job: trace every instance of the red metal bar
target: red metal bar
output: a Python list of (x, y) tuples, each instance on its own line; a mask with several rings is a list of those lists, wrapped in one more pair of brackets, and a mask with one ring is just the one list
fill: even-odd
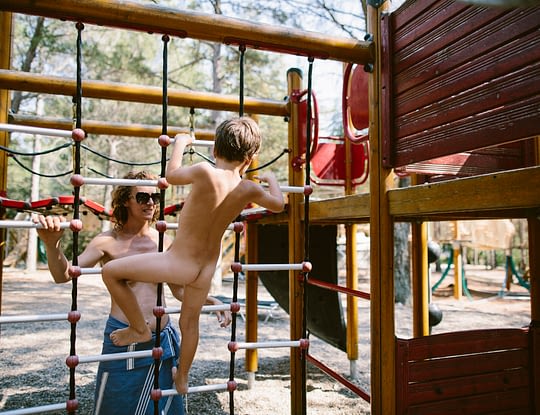
[(323, 281), (311, 278), (307, 279), (308, 284), (316, 286), (334, 291), (341, 292), (350, 295), (365, 299), (370, 300), (370, 294), (362, 291), (352, 289), (335, 284), (330, 283)]
[(338, 381), (345, 386), (350, 390), (355, 393), (367, 402), (370, 403), (370, 395), (362, 389), (351, 382), (316, 359), (310, 354), (306, 354), (307, 360), (315, 366), (330, 376)]

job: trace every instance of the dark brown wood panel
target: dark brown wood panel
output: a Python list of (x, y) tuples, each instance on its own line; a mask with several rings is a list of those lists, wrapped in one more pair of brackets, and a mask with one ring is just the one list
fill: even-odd
[(395, 158), (395, 166), (400, 166), (466, 151), (470, 151), (532, 137), (539, 133), (540, 125), (540, 95), (518, 102), (484, 112), (473, 114), (466, 118), (443, 124), (432, 129), (401, 138), (398, 142), (394, 142)]
[(433, 402), (460, 397), (472, 396), (515, 389), (527, 388), (529, 383), (529, 374), (527, 369), (523, 368), (493, 372), (478, 375), (449, 377), (444, 379), (411, 384), (409, 386), (409, 401), (411, 405), (426, 402)]
[(535, 375), (532, 370), (534, 354), (531, 348), (531, 329), (487, 329), (447, 333), (410, 339), (396, 339), (396, 394), (398, 414), (459, 414), (531, 413), (531, 403), (530, 396), (534, 382)]
[[(469, 7), (465, 3), (448, 0), (439, 0), (437, 1), (408, 1), (392, 14), (394, 25), (397, 29), (393, 41), (398, 50), (403, 50), (412, 44), (416, 43), (427, 34), (443, 24), (447, 20), (458, 14)], [(399, 58), (404, 58), (404, 55)]]
[[(443, 117), (446, 123), (462, 120), (473, 114), (477, 114), (489, 111), (540, 95), (540, 36), (535, 44), (531, 41), (527, 46), (520, 44), (519, 53), (528, 54), (527, 62), (512, 55), (508, 57), (516, 64), (526, 63), (528, 65), (496, 78), (491, 78), (485, 67), (485, 62), (480, 61), (473, 67), (474, 71), (458, 70), (443, 86), (428, 82), (419, 87), (416, 96), (416, 103), (413, 97), (404, 97), (400, 102), (401, 107), (397, 106), (395, 122), (399, 138), (427, 131), (440, 125)], [(512, 70), (511, 62), (498, 60), (499, 68)], [(413, 104), (417, 108), (412, 110)]]
[[(485, 13), (483, 9), (468, 6), (464, 3), (455, 1), (451, 2), (452, 6), (445, 9), (435, 18), (418, 17), (418, 22), (422, 29), (417, 29), (411, 33), (410, 28), (396, 28), (395, 46), (396, 52), (394, 56), (396, 73), (412, 77), (409, 68), (414, 68), (420, 70), (419, 75), (433, 74), (433, 62), (444, 58), (449, 55), (460, 51), (464, 45), (474, 41), (471, 37), (475, 38), (474, 33), (500, 16), (501, 12), (494, 10)], [(403, 42), (402, 38), (406, 38), (409, 42)], [(399, 35), (403, 32), (403, 37)]]
[[(396, 82), (396, 92), (400, 94), (433, 78), (439, 78), (471, 61), (482, 59), (493, 50), (503, 54), (506, 49), (508, 53), (513, 54), (512, 42), (520, 39), (534, 31), (538, 24), (537, 15), (520, 12), (495, 12), (502, 9), (490, 9), (486, 10), (474, 7), (466, 10), (475, 10), (474, 14), (461, 14), (441, 28), (434, 27), (427, 37), (401, 51), (394, 43), (394, 70)], [(483, 69), (489, 69), (489, 65), (485, 64)]]
[(454, 415), (458, 414), (463, 415), (492, 415), (501, 411), (504, 413), (525, 415), (532, 414), (528, 399), (529, 388), (523, 388), (521, 389), (485, 394), (445, 400), (410, 406), (405, 413), (409, 415)]
[(434, 381), (450, 377), (471, 376), (499, 371), (504, 369), (513, 368), (527, 368), (529, 365), (529, 357), (528, 350), (523, 348), (517, 348), (482, 354), (476, 354), (456, 356), (439, 359), (435, 359), (423, 360), (410, 363), (409, 372), (409, 381), (414, 383), (421, 382)]
[(534, 157), (534, 140), (525, 140), (523, 141), (467, 152), (446, 156), (412, 164), (396, 169), (404, 173), (414, 173), (427, 176), (422, 182), (433, 182), (446, 179), (450, 177), (463, 177), (476, 176), (484, 174), (533, 166), (535, 162)]
[[(520, 140), (525, 140), (540, 134), (540, 7), (515, 9), (481, 7), (457, 1), (445, 0), (435, 1), (419, 0), (414, 2), (407, 2), (388, 18), (389, 22), (383, 22), (388, 41), (383, 41), (383, 78), (390, 93), (381, 100), (389, 120), (384, 121), (384, 162), (386, 167), (403, 168), (407, 171), (416, 173), (415, 167), (404, 167), (439, 158), (501, 146), (500, 151), (514, 151), (505, 145)], [(469, 172), (462, 175), (481, 174), (507, 168), (515, 168), (531, 166), (527, 151), (524, 147), (516, 159), (513, 154), (489, 161), (489, 155), (467, 158)], [(461, 170), (458, 157), (442, 165), (454, 171)], [(504, 161), (515, 161), (504, 168)], [(476, 170), (475, 161), (481, 163)], [(419, 170), (426, 175), (431, 172)]]
[(486, 329), (484, 330), (475, 330), (440, 334), (436, 336), (427, 336), (410, 340), (413, 343), (409, 349), (408, 357), (409, 361), (438, 358), (447, 356), (464, 355), (475, 353), (482, 353), (502, 350), (528, 347), (528, 329)]

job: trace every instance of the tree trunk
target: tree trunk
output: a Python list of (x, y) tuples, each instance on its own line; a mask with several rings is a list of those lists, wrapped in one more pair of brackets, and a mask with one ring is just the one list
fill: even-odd
[[(411, 292), (410, 267), (409, 237), (410, 229), (410, 224), (405, 222), (401, 222), (394, 225), (395, 236), (394, 249), (394, 267), (395, 289), (395, 302), (405, 304), (408, 302)], [(410, 182), (410, 178), (402, 178), (399, 182), (399, 187), (407, 187)]]

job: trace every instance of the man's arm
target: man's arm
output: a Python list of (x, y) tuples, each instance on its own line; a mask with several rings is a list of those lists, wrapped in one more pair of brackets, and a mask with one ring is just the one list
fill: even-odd
[[(66, 218), (59, 216), (46, 216), (40, 215), (34, 218), (35, 222), (40, 223), (43, 227), (37, 230), (38, 235), (45, 245), (49, 270), (53, 278), (56, 283), (64, 283), (72, 280), (68, 273), (71, 263), (66, 257), (61, 248), (61, 238), (63, 231), (60, 227), (60, 223), (65, 222)], [(97, 241), (99, 237), (95, 237), (78, 257), (78, 265), (82, 267), (91, 267), (95, 265), (102, 259), (104, 255), (103, 251), (99, 249)]]
[[(231, 322), (231, 315), (230, 311), (216, 311), (215, 313), (219, 322), (221, 327), (227, 327)], [(184, 297), (184, 286), (169, 283), (168, 285), (171, 292), (174, 297), (180, 301), (183, 301)], [(209, 295), (206, 300), (205, 305), (222, 305), (223, 303), (218, 299)]]
[(68, 273), (69, 266), (69, 262), (60, 247), (61, 243), (60, 240), (63, 234), (63, 230), (60, 228), (60, 224), (65, 221), (65, 217), (53, 216), (46, 216), (40, 215), (34, 217), (34, 222), (41, 224), (43, 228), (38, 228), (37, 231), (39, 237), (45, 245), (46, 252), (49, 270), (53, 278), (56, 283), (64, 283), (70, 280)]

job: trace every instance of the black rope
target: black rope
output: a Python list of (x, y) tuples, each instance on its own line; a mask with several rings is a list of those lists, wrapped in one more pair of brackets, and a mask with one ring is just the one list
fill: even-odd
[(68, 171), (63, 173), (53, 174), (45, 174), (38, 172), (35, 171), (26, 166), (14, 156), (12, 155), (11, 157), (19, 166), (33, 175), (34, 175), (46, 178), (56, 178), (65, 176), (73, 173), (73, 169)]
[[(168, 62), (168, 43), (170, 39), (168, 35), (162, 35), (163, 49), (163, 66), (162, 103), (162, 135), (167, 135), (168, 123)], [(161, 348), (161, 313), (156, 313), (155, 346), (156, 350)], [(159, 391), (159, 374), (160, 368), (161, 352), (155, 357), (154, 368), (154, 389)], [(160, 176), (165, 177), (166, 173), (167, 153), (167, 149), (164, 145), (161, 149), (161, 171)], [(165, 190), (163, 187), (160, 192), (159, 221), (164, 220)], [(162, 309), (163, 283), (157, 283), (157, 294), (156, 305), (157, 309)], [(164, 232), (159, 232), (158, 252), (163, 252), (164, 248)], [(154, 415), (159, 415), (159, 401), (157, 398), (154, 402)]]
[(290, 150), (288, 149), (283, 149), (281, 153), (277, 156), (268, 162), (255, 168), (250, 169), (246, 170), (246, 173), (255, 172), (263, 169), (267, 167), (268, 167), (276, 162), (284, 155), (290, 152)]
[(104, 154), (97, 151), (83, 144), (82, 147), (83, 148), (98, 156), (107, 160), (110, 161), (125, 165), (134, 166), (146, 166), (157, 165), (161, 163), (161, 160), (158, 160), (150, 162), (139, 162), (127, 161), (116, 159)]
[[(240, 52), (239, 73), (239, 116), (243, 116), (244, 112), (244, 57), (246, 48), (245, 45), (240, 45), (239, 48)], [(235, 372), (235, 352), (231, 350), (230, 359), (229, 381), (233, 383)], [(238, 285), (239, 273), (234, 271), (233, 286), (233, 294), (232, 303), (237, 302), (238, 296)], [(235, 255), (234, 262), (240, 262), (240, 232), (237, 232), (235, 236)], [(231, 338), (231, 342), (236, 342), (236, 329), (237, 313), (233, 313), (232, 317)], [(230, 415), (234, 415), (234, 389), (229, 389), (229, 409)]]
[(245, 45), (241, 45), (239, 46), (240, 54), (240, 64), (239, 62), (240, 70), (239, 93), (239, 116), (243, 116), (244, 114), (244, 58), (246, 49)]
[[(238, 302), (238, 295), (239, 273), (235, 271), (233, 274), (233, 295), (231, 303), (233, 304)], [(233, 382), (235, 377), (235, 351), (231, 350), (230, 354), (229, 377), (229, 381)], [(240, 262), (240, 232), (237, 232), (235, 236), (234, 259), (235, 262)], [(231, 337), (231, 342), (235, 342), (236, 340), (237, 312), (232, 312)], [(234, 390), (230, 389), (229, 392), (229, 409), (230, 415), (234, 415)]]
[(54, 148), (41, 151), (37, 152), (24, 152), (12, 149), (8, 147), (5, 147), (0, 145), (0, 150), (4, 151), (11, 154), (15, 154), (21, 156), (36, 156), (43, 155), (55, 152), (60, 150), (71, 146), (73, 144), (69, 143), (64, 144)]
[[(313, 57), (308, 58), (309, 64), (308, 75), (306, 123), (306, 160), (305, 185), (310, 187), (310, 170), (311, 148), (312, 135), (311, 120), (312, 77), (313, 75)], [(310, 241), (309, 201), (310, 196), (309, 192), (305, 192), (304, 199), (304, 261), (309, 263)], [(303, 292), (303, 303), (302, 330), (304, 339), (308, 338), (307, 320), (308, 306), (308, 287), (307, 285), (309, 272), (302, 272)], [(307, 375), (307, 361), (306, 357), (309, 349), (301, 349), (301, 372), (303, 389), (302, 390), (302, 406), (304, 415), (307, 413), (307, 395), (306, 391)]]
[[(84, 25), (80, 22), (76, 23), (77, 33), (77, 42), (76, 46), (77, 50), (76, 87), (75, 106), (76, 115), (75, 120), (75, 128), (81, 128), (82, 108), (82, 49), (82, 32)], [(78, 266), (79, 236), (79, 231), (73, 231), (72, 254), (72, 265)], [(78, 220), (80, 217), (80, 187), (76, 186), (74, 189), (73, 220)], [(71, 402), (76, 402), (75, 365), (70, 366), (70, 387), (69, 398)], [(74, 174), (80, 174), (80, 166), (81, 162), (80, 155), (80, 141), (75, 139), (74, 154)], [(77, 321), (71, 321), (70, 348), (70, 356), (76, 356), (76, 327)], [(76, 313), (77, 307), (77, 296), (78, 278), (72, 278), (72, 300), (71, 311)], [(69, 413), (75, 413), (78, 405), (69, 406)]]

